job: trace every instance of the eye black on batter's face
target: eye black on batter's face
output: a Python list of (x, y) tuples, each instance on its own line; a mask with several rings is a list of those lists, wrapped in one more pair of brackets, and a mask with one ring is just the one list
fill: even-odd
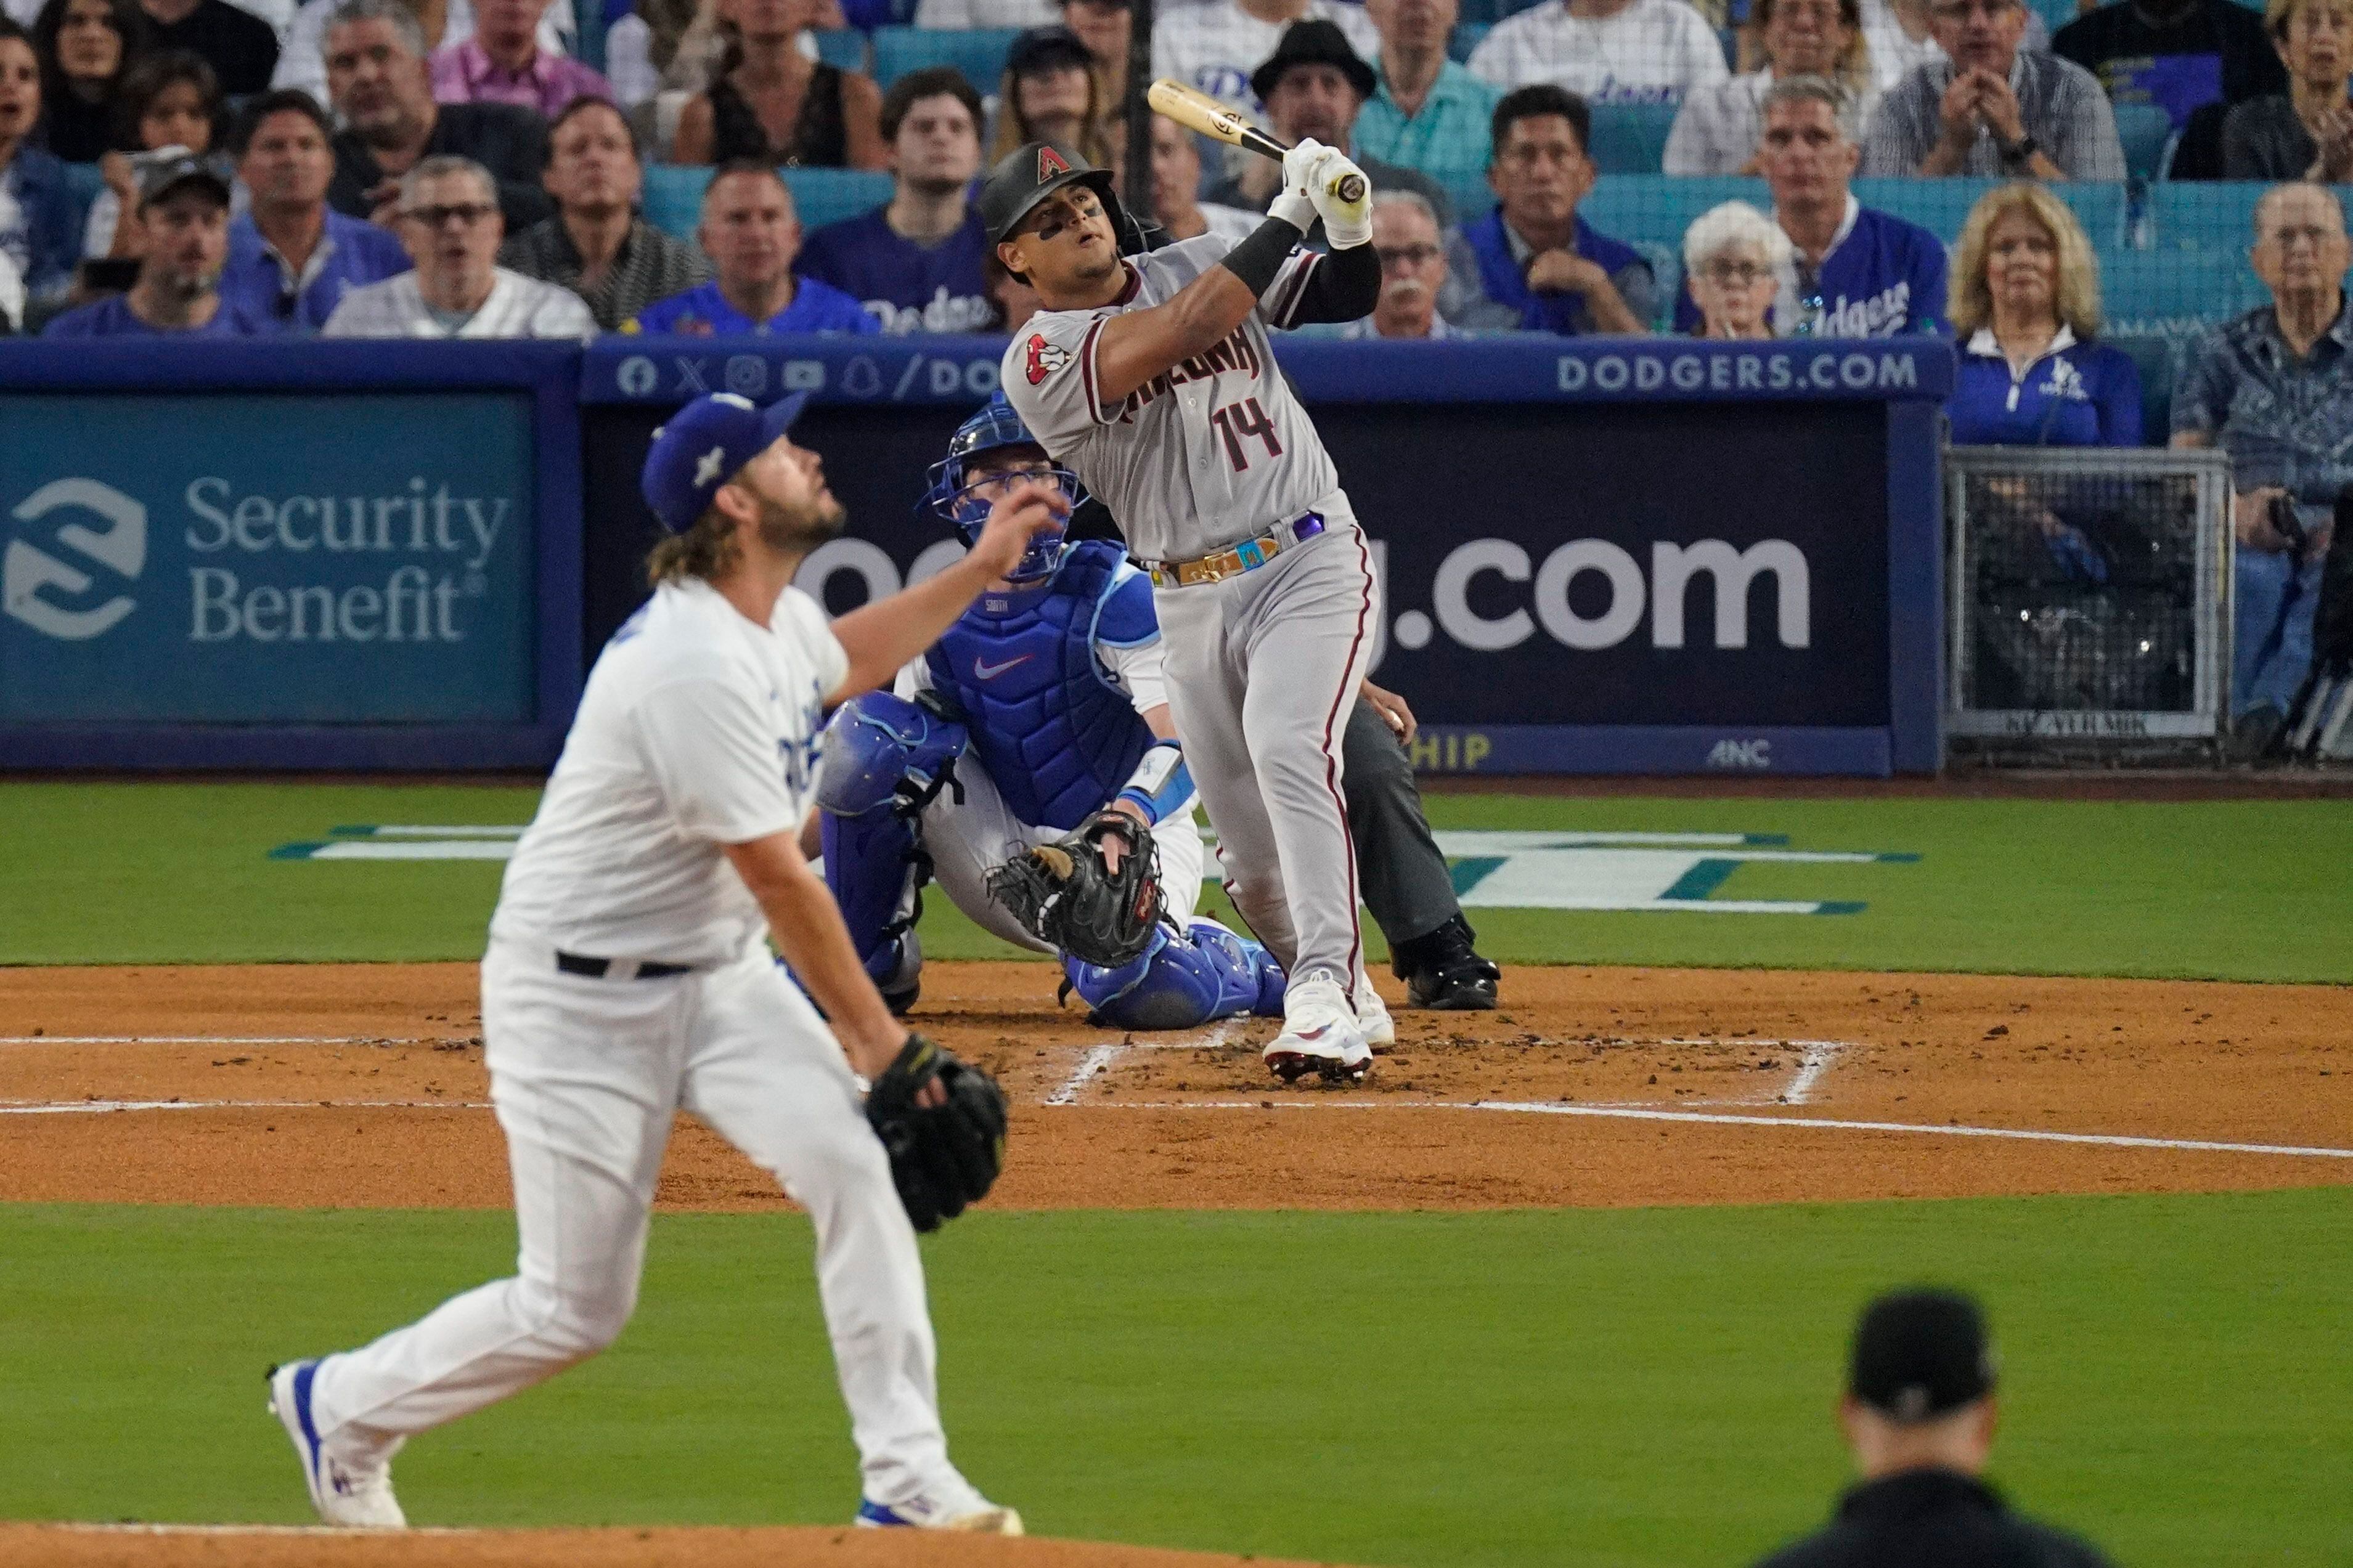
[(1021, 255), (1009, 265), (1037, 279), (1041, 271), (1047, 279), (1070, 279), (1087, 281), (1103, 276), (1118, 265), (1118, 258), (1111, 221), (1103, 202), (1092, 188), (1074, 184), (1064, 187), (1041, 201), (1015, 233), (1015, 247)]

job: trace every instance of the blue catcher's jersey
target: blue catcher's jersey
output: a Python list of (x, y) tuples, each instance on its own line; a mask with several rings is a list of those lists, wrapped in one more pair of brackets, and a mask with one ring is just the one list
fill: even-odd
[(1155, 740), (1129, 699), (1095, 658), (1097, 642), (1122, 647), (1147, 643), (1158, 636), (1148, 582), (1140, 573), (1120, 576), (1124, 552), (1113, 543), (1088, 541), (1074, 547), (1051, 582), (1040, 590), (1010, 595), (987, 594), (931, 649), (925, 658), (934, 688), (955, 702), (968, 727), (971, 745), (1009, 810), (1028, 825), (1071, 830), (1116, 795)]

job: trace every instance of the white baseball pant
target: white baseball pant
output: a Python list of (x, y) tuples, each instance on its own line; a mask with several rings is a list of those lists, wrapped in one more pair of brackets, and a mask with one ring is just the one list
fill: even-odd
[(557, 971), (552, 952), (494, 940), (482, 966), (483, 1022), (495, 1110), (509, 1144), (521, 1245), (517, 1276), (457, 1296), (417, 1322), (322, 1363), (314, 1381), (313, 1413), (322, 1438), (361, 1460), (389, 1453), (406, 1437), (482, 1408), (593, 1355), (616, 1339), (636, 1305), (656, 1180), (677, 1110), (691, 1111), (777, 1180), (815, 1222), (818, 1289), (870, 1500), (902, 1502), (951, 1473), (937, 1411), (934, 1345), (916, 1241), (843, 1054), (809, 1002), (759, 947), (719, 969), (657, 980), (580, 977)]
[(1317, 506), (1326, 531), (1257, 568), (1216, 583), (1155, 589), (1167, 693), (1185, 755), (1219, 841), (1219, 855), (1229, 894), (1243, 919), (1294, 979), (1325, 969), (1346, 988), (1363, 971), (1356, 869), (1342, 789), (1344, 730), (1368, 663), (1379, 605), (1369, 550), (1344, 494), (1335, 492)]

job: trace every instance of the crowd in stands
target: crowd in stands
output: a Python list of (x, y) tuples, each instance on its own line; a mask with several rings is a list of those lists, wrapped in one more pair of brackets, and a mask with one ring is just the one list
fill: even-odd
[[(2353, 180), (2353, 0), (2114, 0), (2063, 20), (2012, 0), (1494, 0), (1465, 28), (1458, 0), (1159, 0), (1149, 35), (1152, 67), (1252, 111), (1282, 136), (1344, 147), (1372, 176), (1383, 292), (1373, 314), (1318, 336), (1430, 340), (1483, 333), (1679, 333), (1721, 338), (1947, 333), (1960, 360), (1951, 430), (1957, 443), (2124, 447), (2164, 441), (2226, 447), (2239, 458), (2238, 714), (2283, 709), (2309, 654), (2312, 588), (2353, 438), (2343, 206), (2327, 185)], [(1012, 331), (1037, 302), (991, 256), (971, 195), (987, 164), (1029, 139), (1050, 140), (1144, 186), (1169, 239), (1244, 237), (1261, 219), (1280, 170), (1152, 121), (1149, 169), (1125, 171), (1130, 0), (0, 0), (0, 328), (64, 336), (527, 336)], [(2180, 268), (2249, 263), (2269, 300), (2248, 311), (2194, 310), (2211, 330), (2170, 345), (2171, 402), (2145, 400), (2140, 359), (2103, 339), (2102, 258), (2126, 244), (2073, 194), (2117, 189), (2137, 212), (2158, 171), (2119, 129), (2158, 124), (2166, 184), (2214, 177), (2274, 183), (2248, 237), (2204, 236)], [(1648, 169), (1730, 182), (1745, 199), (1698, 202), (1640, 234), (1588, 210), (1629, 126), (1650, 128)], [(866, 208), (803, 228), (796, 193), (816, 175), (871, 182)], [(948, 52), (884, 67), (881, 26), (910, 20)], [(1953, 177), (1977, 180), (1941, 216), (1889, 193)], [(576, 57), (587, 6), (598, 7), (602, 70)], [(667, 217), (650, 216), (649, 183), (683, 179)]]

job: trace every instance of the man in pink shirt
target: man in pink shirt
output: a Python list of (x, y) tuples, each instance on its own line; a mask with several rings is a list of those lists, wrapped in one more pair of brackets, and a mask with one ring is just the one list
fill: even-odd
[(475, 31), (470, 37), (434, 51), (429, 64), (435, 100), (445, 103), (500, 103), (527, 109), (551, 120), (577, 97), (591, 96), (612, 100), (612, 89), (601, 73), (575, 60), (541, 49), (536, 34), (548, 0), (475, 0)]

